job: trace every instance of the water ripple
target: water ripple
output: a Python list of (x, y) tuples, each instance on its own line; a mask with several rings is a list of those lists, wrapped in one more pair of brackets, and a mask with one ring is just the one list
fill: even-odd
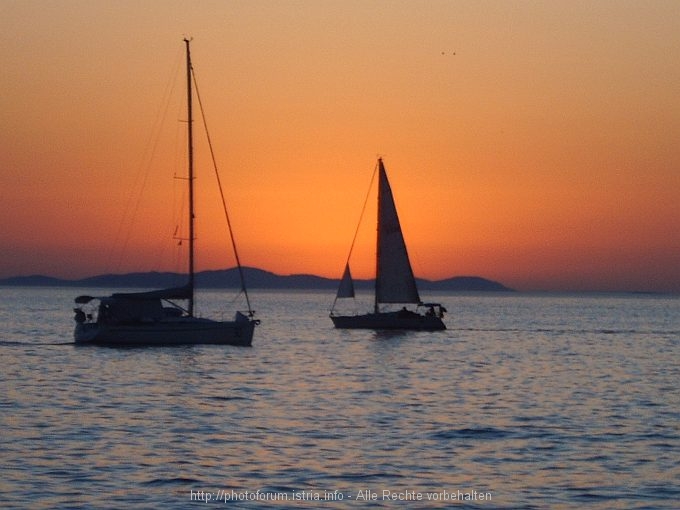
[[(80, 349), (70, 345), (71, 325), (64, 321), (64, 303), (71, 303), (73, 291), (17, 290), (8, 301), (17, 309), (0, 310), (0, 352), (4, 361), (0, 389), (0, 459), (0, 487), (5, 508), (74, 508), (187, 508), (192, 493), (227, 491), (288, 495), (288, 502), (230, 501), (232, 508), (357, 508), (357, 491), (410, 491), (439, 496), (455, 492), (488, 491), (493, 498), (483, 508), (675, 508), (680, 495), (680, 396), (676, 390), (680, 374), (680, 312), (675, 298), (616, 296), (438, 296), (452, 312), (447, 332), (386, 334), (334, 330), (322, 306), (328, 296), (311, 293), (264, 293), (257, 297), (262, 318), (252, 350), (234, 350), (213, 346), (149, 349)], [(319, 503), (292, 499), (303, 491), (318, 493), (340, 491), (344, 500)], [(437, 500), (418, 503), (423, 509), (452, 506)], [(481, 508), (483, 502), (457, 501), (456, 508)], [(371, 507), (395, 507), (395, 502), (379, 499)], [(21, 305), (34, 303), (31, 315)]]

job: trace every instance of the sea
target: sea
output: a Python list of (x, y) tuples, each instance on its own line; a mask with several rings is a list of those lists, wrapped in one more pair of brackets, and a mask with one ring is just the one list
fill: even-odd
[[(422, 299), (442, 302), (448, 310), (445, 332), (391, 332), (335, 330), (328, 316), (332, 292), (252, 290), (249, 296), (260, 320), (252, 347), (208, 346), (116, 349), (73, 345), (73, 298), (80, 293), (107, 294), (103, 289), (3, 287), (0, 316), (0, 507), (14, 509), (179, 508), (339, 508), (610, 509), (672, 509), (680, 505), (680, 296), (650, 294), (430, 293)], [(230, 317), (237, 304), (232, 296), (212, 291), (199, 294), (199, 309), (207, 316)]]

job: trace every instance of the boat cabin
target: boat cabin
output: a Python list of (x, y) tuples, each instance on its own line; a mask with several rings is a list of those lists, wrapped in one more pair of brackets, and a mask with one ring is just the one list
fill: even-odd
[[(99, 301), (98, 306), (92, 306), (87, 310), (82, 307), (74, 308), (76, 322), (80, 323), (93, 322), (111, 324), (134, 323), (155, 322), (172, 318), (182, 317), (187, 312), (169, 300), (174, 299), (187, 299), (186, 289), (182, 287), (155, 291), (134, 293), (115, 293), (110, 296), (104, 297), (79, 296), (75, 301), (79, 304), (87, 305), (94, 301)], [(164, 306), (166, 302), (171, 306)]]

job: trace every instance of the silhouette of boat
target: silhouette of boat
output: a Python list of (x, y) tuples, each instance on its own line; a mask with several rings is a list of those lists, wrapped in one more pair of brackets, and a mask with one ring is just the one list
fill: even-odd
[(190, 50), (190, 39), (184, 39), (186, 50), (188, 153), (188, 173), (189, 201), (188, 214), (189, 234), (188, 238), (189, 254), (188, 281), (184, 286), (143, 292), (125, 293), (114, 293), (106, 297), (79, 296), (74, 300), (79, 306), (74, 308), (76, 325), (74, 335), (76, 344), (100, 344), (114, 346), (136, 346), (214, 344), (250, 346), (258, 320), (254, 319), (254, 312), (251, 308), (228, 214), (227, 220), (241, 281), (242, 290), (245, 294), (248, 312), (237, 311), (233, 321), (220, 321), (194, 316), (194, 305), (195, 276), (194, 271), (194, 196), (192, 83), (194, 79)]
[[(433, 330), (441, 330), (446, 329), (442, 319), (446, 310), (440, 303), (423, 303), (420, 299), (398, 216), (394, 199), (382, 159), (379, 157), (376, 167), (378, 174), (378, 204), (376, 270), (374, 302), (374, 311), (365, 314), (341, 315), (334, 311), (339, 299), (356, 297), (349, 264), (353, 243), (331, 311), (330, 317), (335, 327), (345, 329)], [(388, 310), (385, 305), (404, 304), (400, 310)]]

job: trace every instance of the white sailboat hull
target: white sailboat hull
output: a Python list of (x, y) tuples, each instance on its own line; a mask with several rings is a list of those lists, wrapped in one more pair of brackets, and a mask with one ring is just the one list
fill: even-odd
[(384, 329), (433, 331), (446, 329), (446, 327), (441, 319), (437, 316), (423, 315), (411, 312), (405, 313), (399, 311), (397, 312), (386, 312), (347, 316), (340, 316), (332, 315), (330, 316), (336, 328), (343, 329)]
[(198, 318), (180, 318), (157, 321), (137, 322), (130, 324), (80, 323), (76, 325), (74, 336), (76, 344), (85, 344), (127, 347), (184, 345), (210, 344), (244, 346), (251, 346), (256, 321), (250, 319), (241, 313), (237, 313), (234, 321), (216, 321)]

